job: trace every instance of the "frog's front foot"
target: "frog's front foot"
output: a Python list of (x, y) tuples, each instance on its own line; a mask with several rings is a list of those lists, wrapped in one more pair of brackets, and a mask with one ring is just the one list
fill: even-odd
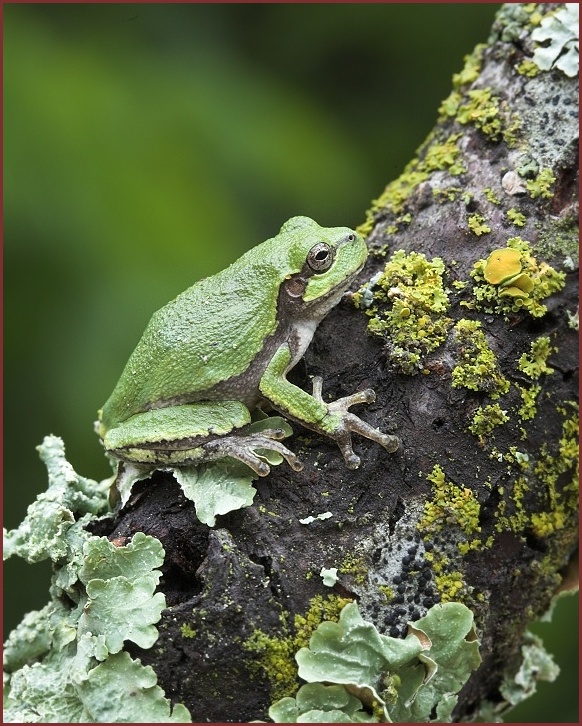
[(258, 433), (252, 433), (244, 435), (233, 435), (220, 438), (207, 442), (202, 446), (208, 458), (217, 459), (228, 457), (235, 458), (247, 465), (259, 476), (267, 476), (270, 472), (270, 467), (256, 451), (262, 449), (279, 453), (295, 471), (299, 471), (304, 467), (293, 452), (278, 441), (287, 435), (280, 429), (266, 429)]
[(396, 452), (400, 444), (400, 440), (397, 436), (385, 434), (371, 426), (355, 415), (348, 411), (350, 406), (361, 403), (370, 403), (375, 401), (375, 392), (370, 388), (339, 399), (329, 403), (324, 402), (322, 398), (322, 378), (318, 376), (313, 378), (313, 397), (327, 406), (328, 412), (334, 430), (330, 433), (338, 445), (348, 468), (355, 469), (359, 467), (361, 461), (359, 456), (353, 451), (351, 437), (352, 431), (378, 443), (390, 453)]

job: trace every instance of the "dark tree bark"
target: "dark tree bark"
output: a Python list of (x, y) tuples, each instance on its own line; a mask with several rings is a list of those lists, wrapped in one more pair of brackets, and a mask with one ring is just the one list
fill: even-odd
[[(386, 634), (400, 635), (436, 601), (460, 600), (475, 612), (483, 662), (462, 691), (455, 717), (467, 718), (484, 698), (497, 703), (505, 669), (519, 666), (522, 637), (527, 624), (547, 610), (577, 546), (574, 434), (578, 337), (571, 321), (577, 305), (575, 258), (577, 251), (577, 81), (556, 69), (536, 73), (532, 63), (531, 15), (515, 4), (501, 9), (488, 44), (477, 48), (455, 80), (453, 93), (442, 106), (435, 128), (403, 175), (391, 184), (375, 204), (365, 226), (372, 253), (359, 281), (364, 284), (401, 250), (443, 260), (442, 281), (449, 302), (442, 308), (411, 309), (406, 296), (419, 277), (393, 271), (393, 290), (375, 302), (379, 315), (388, 316), (400, 303), (416, 321), (407, 344), (392, 326), (382, 338), (367, 332), (368, 315), (346, 300), (322, 322), (302, 365), (293, 372), (295, 382), (310, 390), (309, 376), (322, 374), (328, 401), (370, 386), (377, 392), (377, 402), (357, 411), (365, 420), (402, 438), (401, 448), (393, 455), (368, 440), (356, 438), (362, 463), (358, 471), (348, 471), (336, 445), (297, 427), (289, 445), (306, 464), (299, 474), (282, 464), (259, 482), (254, 505), (219, 518), (213, 530), (200, 523), (175, 482), (162, 473), (137, 488), (144, 492), (107, 524), (112, 539), (142, 531), (161, 539), (166, 552), (162, 590), (168, 599), (157, 644), (149, 651), (131, 651), (155, 669), (167, 696), (188, 706), (195, 721), (266, 719), (269, 704), (296, 683), (293, 655), (322, 617), (334, 617), (346, 599), (358, 599), (361, 613)], [(542, 278), (560, 289), (537, 302), (548, 309), (540, 315), (531, 291), (516, 291), (471, 275), (476, 264), (517, 236), (531, 244), (520, 262), (530, 278)], [(334, 588), (323, 587), (320, 568), (337, 566), (339, 579)], [(332, 517), (305, 525), (298, 519), (329, 511)], [(489, 292), (490, 300), (478, 300), (479, 290)], [(427, 329), (427, 345), (417, 331)], [(542, 5), (542, 13), (557, 6)]]

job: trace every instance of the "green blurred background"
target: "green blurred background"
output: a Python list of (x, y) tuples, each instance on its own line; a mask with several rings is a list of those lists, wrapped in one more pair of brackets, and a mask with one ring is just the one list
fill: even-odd
[[(106, 400), (152, 312), (198, 279), (224, 267), (246, 249), (275, 234), (283, 221), (294, 214), (310, 215), (324, 225), (358, 225), (371, 201), (400, 171), (433, 126), (438, 104), (450, 91), (450, 79), (477, 42), (485, 41), (498, 4), (432, 4), (338, 5), (202, 4), (4, 5), (5, 441), (5, 527), (17, 527), (34, 497), (46, 488), (46, 475), (34, 448), (48, 432), (63, 436), (71, 464), (86, 477), (103, 478), (110, 473), (92, 426), (97, 408)], [(511, 714), (514, 721), (577, 721), (576, 598), (559, 603), (554, 624), (537, 626), (564, 671), (555, 685), (541, 685), (538, 695)], [(45, 563), (33, 567), (10, 559), (5, 568), (5, 629), (10, 631), (26, 611), (46, 604), (50, 569)]]

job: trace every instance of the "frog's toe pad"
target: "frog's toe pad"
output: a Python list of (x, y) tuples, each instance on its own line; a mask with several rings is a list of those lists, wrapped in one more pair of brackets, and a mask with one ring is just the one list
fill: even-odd
[(234, 435), (213, 440), (203, 445), (207, 457), (214, 459), (229, 457), (237, 459), (247, 465), (258, 475), (262, 477), (267, 476), (270, 472), (270, 466), (257, 450), (274, 451), (281, 455), (295, 471), (300, 471), (304, 466), (292, 452), (277, 440), (279, 432), (278, 430), (266, 430), (259, 433), (238, 436)]

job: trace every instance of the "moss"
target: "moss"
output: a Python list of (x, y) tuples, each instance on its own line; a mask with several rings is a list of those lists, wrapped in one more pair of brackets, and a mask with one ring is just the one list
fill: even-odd
[(287, 614), (281, 615), (281, 635), (272, 635), (258, 629), (243, 643), (244, 649), (258, 657), (250, 666), (261, 670), (267, 677), (271, 685), (271, 696), (273, 701), (294, 694), (300, 686), (297, 680), (297, 666), (294, 657), (299, 648), (306, 646), (311, 636), (321, 622), (325, 620), (338, 621), (341, 610), (350, 600), (333, 594), (326, 596), (318, 595), (310, 600), (310, 607), (304, 615), (294, 615), (293, 628), (289, 627)]
[(487, 224), (486, 218), (482, 215), (476, 213), (467, 218), (468, 226), (471, 232), (477, 236), (480, 236), (491, 232), (491, 228)]
[(515, 226), (519, 227), (523, 227), (526, 223), (526, 219), (525, 215), (521, 213), (515, 208), (511, 208), (507, 210), (506, 215), (510, 222)]
[(557, 349), (552, 348), (549, 337), (541, 336), (530, 344), (530, 352), (522, 354), (518, 361), (518, 369), (534, 380), (545, 374), (549, 374), (553, 373), (553, 369), (547, 365), (547, 360), (550, 354)]
[(479, 407), (473, 417), (469, 430), (475, 435), (481, 438), (490, 433), (494, 428), (507, 422), (509, 418), (506, 411), (502, 410), (498, 403), (482, 407)]
[(459, 348), (459, 362), (452, 371), (452, 387), (463, 387), (473, 390), (488, 393), (491, 398), (495, 399), (509, 390), (509, 382), (503, 376), (499, 369), (496, 356), (489, 347), (484, 333), (479, 322), (465, 319), (461, 319), (454, 328)]
[(552, 198), (553, 193), (550, 189), (551, 185), (557, 180), (550, 168), (542, 168), (535, 179), (526, 181), (526, 187), (531, 198), (534, 199), (538, 197), (547, 198)]
[(400, 249), (390, 258), (376, 284), (377, 290), (373, 295), (374, 303), (365, 311), (370, 318), (368, 331), (385, 339), (388, 358), (397, 369), (404, 373), (414, 374), (423, 368), (422, 357), (444, 343), (451, 321), (444, 315), (449, 307), (448, 293), (443, 282), (444, 264), (439, 257), (429, 262), (423, 254), (414, 252), (407, 253)]
[[(565, 283), (565, 273), (558, 272), (545, 262), (540, 262), (533, 256), (529, 242), (518, 237), (513, 237), (508, 240), (505, 248), (494, 250), (487, 260), (481, 259), (476, 262), (470, 274), (474, 281), (473, 295), (475, 303), (461, 302), (468, 307), (474, 307), (489, 313), (511, 313), (525, 310), (534, 317), (542, 317), (548, 311), (541, 301), (563, 288)], [(489, 270), (493, 253), (500, 253), (506, 249), (508, 257), (510, 251), (519, 254), (520, 269), (513, 270), (514, 274), (510, 272), (498, 283), (491, 283), (487, 278), (493, 279)], [(512, 289), (517, 282), (517, 290)], [(517, 297), (511, 294), (516, 293)]]

